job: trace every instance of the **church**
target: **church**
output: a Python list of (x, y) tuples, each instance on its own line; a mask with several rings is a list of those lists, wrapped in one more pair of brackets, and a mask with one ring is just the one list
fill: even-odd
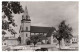
[[(20, 28), (20, 32), (19, 30), (21, 39), (21, 44), (24, 45), (26, 44), (26, 40), (30, 39), (30, 36), (33, 35), (43, 34), (44, 35), (48, 38), (51, 44), (53, 43), (53, 36), (52, 35), (54, 31), (57, 30), (53, 27), (48, 27), (36, 26), (31, 26), (31, 21), (30, 17), (28, 13), (27, 7), (25, 7), (25, 10), (23, 15), (22, 16), (21, 24)], [(52, 36), (52, 38), (50, 37)]]
[[(21, 45), (28, 45), (27, 42), (27, 40), (30, 40), (31, 35), (37, 35), (41, 34), (45, 36), (42, 41), (44, 41), (46, 45), (48, 41), (50, 45), (51, 44), (54, 45), (58, 44), (58, 40), (53, 36), (56, 31), (57, 30), (53, 27), (49, 27), (37, 26), (31, 26), (31, 21), (30, 17), (28, 13), (27, 7), (25, 7), (25, 10), (23, 15), (22, 16), (21, 24), (20, 29), (19, 33), (20, 32), (21, 41)], [(65, 48), (64, 47), (64, 46), (67, 47), (65, 46), (69, 47), (72, 43), (73, 44), (72, 42), (79, 42), (77, 41), (73, 41), (73, 39), (77, 40), (77, 39), (73, 37), (70, 41), (69, 43), (63, 39), (62, 39), (61, 43), (61, 47)]]

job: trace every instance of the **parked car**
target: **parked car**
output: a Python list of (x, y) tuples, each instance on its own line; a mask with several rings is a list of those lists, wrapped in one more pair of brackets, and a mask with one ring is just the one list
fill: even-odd
[(48, 48), (42, 48), (41, 49), (37, 49), (34, 51), (48, 51)]

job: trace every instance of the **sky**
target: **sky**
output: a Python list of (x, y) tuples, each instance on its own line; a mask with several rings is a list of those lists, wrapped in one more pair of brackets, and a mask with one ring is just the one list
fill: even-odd
[[(78, 2), (74, 1), (75, 2), (69, 1), (29, 1), (25, 2), (20, 2), (24, 10), (25, 6), (27, 6), (28, 11), (31, 21), (31, 25), (34, 26), (42, 26), (53, 27), (57, 28), (59, 24), (62, 20), (66, 20), (66, 24), (70, 24), (68, 25), (73, 28), (73, 30), (72, 34), (74, 35), (78, 35)], [(14, 16), (15, 22), (18, 26), (14, 28), (17, 32), (18, 33), (17, 37), (19, 35), (19, 31), (21, 23), (22, 15), (23, 14), (17, 14), (15, 15)]]

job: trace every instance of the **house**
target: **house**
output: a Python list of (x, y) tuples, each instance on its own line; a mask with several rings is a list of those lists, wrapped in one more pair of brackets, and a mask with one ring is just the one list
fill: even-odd
[(2, 35), (2, 46), (7, 46), (14, 45), (18, 45), (20, 43), (16, 40), (18, 39), (14, 37), (16, 36), (10, 34), (9, 32), (8, 34), (6, 34)]
[(66, 40), (62, 39), (61, 44), (61, 49), (78, 49), (78, 45), (79, 47), (78, 42), (78, 37), (76, 36), (74, 36), (70, 39), (64, 39)]
[(19, 43), (17, 40), (17, 38), (13, 37), (8, 38), (10, 37), (4, 37), (4, 41), (3, 39), (2, 44), (3, 46), (7, 46), (18, 45)]
[(73, 36), (71, 40), (71, 43), (74, 44), (78, 43), (78, 37), (77, 36)]

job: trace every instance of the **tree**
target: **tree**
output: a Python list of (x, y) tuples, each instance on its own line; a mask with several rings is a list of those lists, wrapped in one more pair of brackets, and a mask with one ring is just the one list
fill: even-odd
[(7, 33), (4, 31), (2, 31), (2, 35), (5, 35)]
[[(15, 27), (16, 25), (14, 21), (16, 21), (12, 18), (15, 17), (11, 14), (18, 14), (23, 13), (23, 9), (21, 5), (20, 6), (20, 2), (7, 1), (3, 1), (2, 4), (2, 14), (3, 12), (2, 19), (2, 29), (5, 30), (9, 30), (10, 25), (9, 27), (10, 24)], [(8, 21), (4, 19), (7, 18), (8, 20)], [(14, 32), (12, 31), (11, 31), (12, 33)]]
[(15, 38), (15, 34), (18, 34), (12, 29), (10, 30), (12, 35), (14, 35)]
[(40, 34), (38, 34), (39, 42), (42, 42), (42, 40), (46, 40), (47, 39), (46, 35)]
[(21, 45), (21, 37), (19, 36), (17, 40), (20, 42)]
[(30, 38), (31, 42), (34, 44), (34, 48), (37, 43), (38, 41), (39, 43), (39, 39), (38, 35), (32, 35)]
[(64, 20), (59, 24), (58, 28), (59, 28), (55, 34), (54, 36), (56, 37), (59, 43), (59, 49), (60, 47), (60, 41), (63, 39), (70, 39), (74, 36), (70, 33), (72, 32), (72, 27), (68, 27), (70, 26), (65, 24), (65, 20)]
[(47, 40), (45, 39), (47, 39), (45, 35), (41, 34), (36, 34), (38, 35), (32, 35), (30, 38), (30, 43), (31, 41), (34, 45), (34, 48), (37, 43), (38, 42), (42, 42), (43, 39)]
[(52, 34), (56, 29), (53, 27), (52, 26), (49, 30), (49, 31), (46, 36), (46, 37), (50, 37)]
[(7, 33), (4, 31), (2, 31), (2, 41), (4, 41), (5, 40), (4, 35)]

